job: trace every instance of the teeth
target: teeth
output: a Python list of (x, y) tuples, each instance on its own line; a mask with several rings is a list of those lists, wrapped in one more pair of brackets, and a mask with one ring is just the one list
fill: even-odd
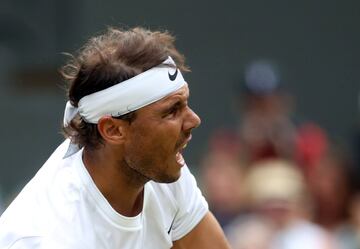
[(187, 143), (181, 148), (184, 149), (187, 147)]

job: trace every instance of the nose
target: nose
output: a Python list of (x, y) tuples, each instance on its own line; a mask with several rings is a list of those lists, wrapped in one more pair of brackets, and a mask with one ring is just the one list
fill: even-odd
[(197, 127), (201, 124), (201, 120), (199, 116), (189, 107), (186, 108), (188, 109), (187, 111), (184, 120), (183, 126), (183, 130), (185, 130), (185, 131), (193, 129)]

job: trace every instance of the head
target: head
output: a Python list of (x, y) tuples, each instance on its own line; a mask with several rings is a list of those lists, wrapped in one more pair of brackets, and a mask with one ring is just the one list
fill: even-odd
[[(65, 136), (71, 138), (72, 142), (88, 150), (98, 150), (106, 146), (114, 148), (123, 155), (121, 159), (133, 170), (147, 178), (157, 181), (168, 182), (176, 180), (179, 176), (179, 170), (173, 170), (175, 164), (179, 167), (177, 160), (180, 150), (179, 146), (183, 146), (189, 138), (191, 129), (199, 125), (200, 120), (187, 105), (187, 99), (189, 95), (187, 84), (183, 87), (156, 102), (122, 115), (105, 115), (96, 122), (89, 122), (79, 114), (73, 118), (67, 126), (63, 128)], [(182, 71), (189, 71), (184, 62), (184, 58), (176, 49), (174, 45), (174, 37), (166, 32), (153, 32), (139, 27), (125, 31), (111, 28), (104, 34), (93, 38), (79, 51), (77, 56), (73, 56), (67, 65), (63, 68), (62, 73), (69, 84), (68, 95), (71, 104), (75, 107), (79, 107), (79, 101), (85, 97), (126, 81), (162, 63), (170, 56), (175, 62), (178, 69)], [(158, 113), (163, 110), (168, 102), (177, 106), (172, 108), (179, 111), (176, 121), (166, 123)], [(167, 139), (173, 143), (172, 160), (170, 160), (170, 148), (159, 148), (163, 146), (169, 146)], [(166, 138), (164, 132), (174, 132)], [(165, 155), (161, 156), (157, 150), (162, 151)], [(165, 170), (170, 167), (173, 171)], [(171, 123), (175, 126), (166, 125)]]
[(258, 162), (250, 167), (245, 180), (248, 202), (251, 208), (272, 221), (276, 226), (281, 227), (286, 226), (293, 221), (303, 217), (306, 212), (309, 204), (307, 188), (303, 176), (297, 166), (291, 162), (280, 159), (271, 159)]

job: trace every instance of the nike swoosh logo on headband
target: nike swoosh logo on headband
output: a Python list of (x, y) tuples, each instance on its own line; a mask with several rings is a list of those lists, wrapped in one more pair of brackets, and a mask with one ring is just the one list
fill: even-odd
[(176, 78), (178, 73), (178, 69), (177, 68), (174, 74), (170, 74), (170, 72), (168, 72), (169, 79), (172, 81), (174, 81)]

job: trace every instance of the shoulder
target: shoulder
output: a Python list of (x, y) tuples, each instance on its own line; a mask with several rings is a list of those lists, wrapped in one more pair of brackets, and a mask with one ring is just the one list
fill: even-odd
[[(0, 217), (0, 248), (3, 248), (1, 243), (5, 241), (9, 244), (20, 245), (30, 243), (36, 241), (50, 230), (52, 226), (56, 226), (58, 220), (71, 219), (72, 216), (76, 215), (77, 209), (77, 202), (80, 198), (81, 192), (81, 187), (75, 171), (70, 162), (63, 161), (63, 156), (67, 149), (68, 141), (66, 141), (58, 147), (29, 183), (28, 183)], [(20, 248), (34, 248), (24, 246)]]

